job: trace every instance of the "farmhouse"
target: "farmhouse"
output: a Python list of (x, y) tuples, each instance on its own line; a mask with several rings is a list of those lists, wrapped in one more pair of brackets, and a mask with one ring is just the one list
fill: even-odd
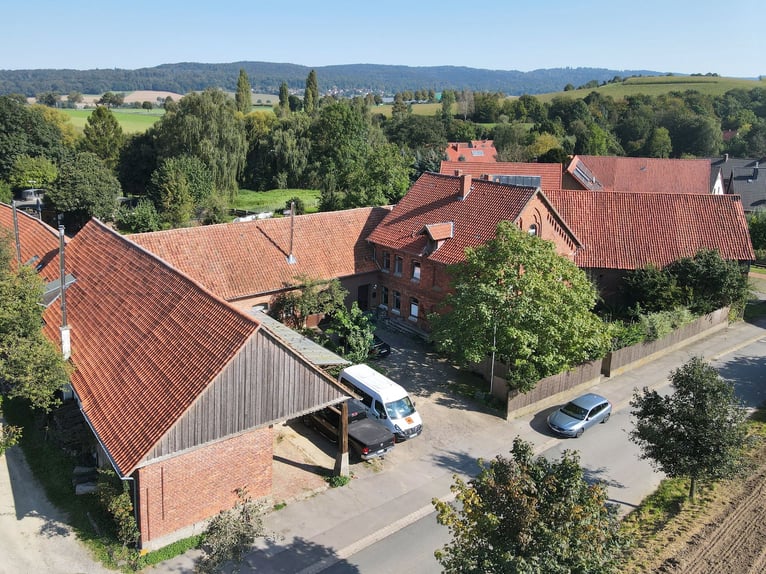
[(318, 213), (288, 218), (267, 219), (131, 235), (130, 239), (185, 273), (233, 306), (247, 311), (257, 304), (268, 304), (276, 295), (295, 288), (302, 276), (312, 279), (339, 279), (342, 285), (350, 294), (349, 305), (355, 299), (363, 310), (369, 308), (370, 288), (375, 280), (376, 268), (366, 238), (390, 210), (386, 208), (367, 207), (342, 211)]
[(710, 159), (674, 159), (630, 157), (575, 155), (565, 170), (562, 188), (597, 191), (616, 191), (639, 192), (719, 194), (724, 193), (721, 181), (710, 182)]
[[(48, 306), (44, 313), (45, 335), (58, 342), (75, 368), (70, 381), (77, 403), (94, 436), (100, 462), (111, 466), (133, 489), (142, 548), (156, 548), (200, 529), (204, 520), (234, 504), (237, 489), (245, 487), (254, 498), (270, 495), (272, 479), (273, 424), (343, 401), (347, 397), (332, 378), (252, 316), (234, 308), (189, 277), (93, 219), (65, 247), (65, 269), (75, 280), (64, 292), (64, 300)], [(19, 241), (23, 258), (48, 261), (39, 272), (48, 282), (59, 278), (56, 232), (36, 219), (18, 213)], [(0, 206), (1, 222), (5, 228), (14, 221), (7, 206)]]
[(539, 187), (544, 190), (562, 188), (562, 165), (558, 163), (516, 162), (496, 162), (492, 163), (468, 161), (463, 162), (447, 161), (442, 161), (440, 167), (440, 174), (451, 175), (469, 174), (475, 179), (487, 179), (494, 182), (526, 186)]
[(732, 158), (727, 155), (720, 158), (711, 158), (711, 181), (723, 181), (724, 193), (739, 195), (742, 199), (743, 207), (746, 212), (754, 212), (766, 208), (766, 158)]

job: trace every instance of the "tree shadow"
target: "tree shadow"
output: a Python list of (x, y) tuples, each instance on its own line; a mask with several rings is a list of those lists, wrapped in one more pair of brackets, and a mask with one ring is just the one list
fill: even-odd
[[(258, 548), (251, 551), (244, 558), (239, 570), (242, 574), (269, 572), (300, 572), (308, 568), (315, 572), (319, 572), (331, 567), (335, 569), (340, 568), (343, 572), (354, 573), (360, 572), (358, 568), (343, 558), (339, 557), (334, 549), (320, 545), (300, 537), (296, 537), (287, 545), (280, 545), (277, 540), (268, 538), (261, 540)], [(227, 573), (233, 572), (232, 565), (223, 571)]]
[(435, 464), (448, 470), (453, 473), (475, 476), (480, 470), (477, 458), (473, 455), (465, 452), (445, 452), (434, 453), (431, 458)]
[(616, 480), (607, 478), (609, 471), (606, 467), (600, 467), (598, 468), (583, 468), (583, 476), (585, 481), (589, 484), (594, 484), (599, 483), (607, 487), (616, 488), (625, 488), (624, 484)]
[(735, 394), (748, 408), (757, 408), (766, 404), (766, 357), (753, 356), (737, 357), (718, 364), (717, 369), (720, 376), (733, 384)]

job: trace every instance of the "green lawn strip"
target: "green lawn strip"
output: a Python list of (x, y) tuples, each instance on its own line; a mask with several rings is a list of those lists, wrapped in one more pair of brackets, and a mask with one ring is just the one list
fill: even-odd
[[(113, 109), (111, 110), (121, 127), (124, 133), (128, 134), (144, 132), (161, 118), (164, 113), (164, 109), (160, 108), (149, 110), (125, 108), (126, 109)], [(70, 119), (75, 129), (81, 132), (85, 126), (88, 118), (94, 109), (61, 109)]]
[(278, 189), (267, 191), (256, 191), (241, 189), (230, 208), (254, 214), (264, 212), (270, 212), (281, 215), (286, 208), (287, 201), (295, 197), (301, 198), (304, 203), (306, 213), (318, 212), (320, 190), (288, 189)]

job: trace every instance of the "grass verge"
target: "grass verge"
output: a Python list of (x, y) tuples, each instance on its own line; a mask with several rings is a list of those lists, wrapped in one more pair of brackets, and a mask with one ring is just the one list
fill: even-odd
[(288, 189), (278, 189), (267, 191), (256, 191), (241, 189), (230, 208), (251, 213), (272, 212), (280, 215), (286, 208), (287, 201), (295, 197), (303, 199), (306, 213), (318, 212), (320, 190)]
[[(638, 508), (629, 514), (622, 522), (623, 532), (634, 541), (621, 567), (621, 573), (628, 574), (655, 571), (659, 562), (668, 558), (667, 549), (672, 543), (676, 547), (690, 538), (695, 529), (704, 524), (714, 509), (729, 503), (737, 486), (744, 482), (742, 476), (713, 484), (699, 483), (695, 501), (688, 501), (689, 479), (666, 479), (662, 481), (656, 491), (644, 499)], [(746, 454), (747, 469), (754, 470), (764, 456), (766, 433), (766, 407), (756, 410), (751, 416), (749, 425), (750, 435), (758, 439)]]

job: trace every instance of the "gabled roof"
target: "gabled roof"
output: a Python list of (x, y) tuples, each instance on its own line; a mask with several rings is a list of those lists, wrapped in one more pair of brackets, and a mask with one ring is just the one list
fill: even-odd
[[(21, 263), (24, 264), (28, 262), (36, 266), (44, 265), (54, 257), (58, 252), (60, 240), (58, 231), (34, 217), (21, 210), (16, 209), (21, 255)], [(14, 235), (13, 208), (9, 205), (0, 203), (0, 227), (7, 230), (13, 242), (11, 246), (14, 254), (16, 253), (16, 247)], [(65, 242), (69, 240), (65, 237)]]
[(710, 184), (710, 159), (672, 159), (577, 155), (572, 160), (567, 168), (567, 172), (580, 183), (583, 189), (594, 190), (639, 192), (711, 194), (712, 190)]
[[(541, 187), (543, 191), (550, 189), (560, 189), (562, 185), (562, 176), (563, 166), (559, 163), (532, 163), (510, 162), (496, 162), (492, 163), (469, 161), (441, 161), (440, 174), (455, 175), (457, 170), (469, 174), (474, 178), (481, 178), (487, 175), (492, 182), (496, 176), (519, 176), (519, 182), (514, 182), (518, 185), (533, 185)], [(520, 183), (522, 177), (531, 177), (540, 177), (539, 183)]]
[[(68, 244), (65, 254), (66, 270), (78, 279), (66, 292), (67, 322), (71, 328), (72, 360), (75, 367), (71, 380), (86, 418), (122, 474), (129, 474), (142, 459), (184, 413), (258, 329), (259, 322), (233, 308), (185, 276), (96, 220), (91, 220)], [(53, 304), (44, 313), (46, 335), (54, 342), (60, 339), (61, 312), (59, 304)], [(57, 258), (40, 272), (49, 280), (55, 278), (59, 265)]]
[(449, 142), (445, 151), (445, 155), (449, 161), (469, 161), (486, 163), (489, 162), (495, 162), (497, 153), (492, 140), (473, 140), (469, 142)]
[(731, 260), (748, 261), (755, 259), (740, 198), (732, 195), (710, 195), (667, 193), (638, 193), (572, 190), (549, 190), (544, 194), (581, 241), (584, 247), (575, 254), (575, 263), (582, 268), (636, 269), (651, 264), (662, 267), (679, 258), (693, 256), (701, 249), (717, 249), (723, 258)]
[(733, 158), (726, 156), (722, 158), (715, 158), (711, 160), (712, 178), (720, 171), (723, 179), (723, 183), (726, 193), (736, 194), (742, 198), (743, 208), (747, 211), (753, 211), (766, 208), (766, 158), (755, 159), (751, 158)]
[(288, 217), (241, 222), (130, 235), (130, 239), (191, 277), (222, 298), (229, 301), (247, 297), (275, 292), (295, 283), (294, 278), (302, 274), (315, 279), (340, 278), (376, 270), (366, 240), (367, 236), (389, 211), (385, 208), (367, 207), (348, 210), (296, 216), (292, 232), (295, 263), (289, 263), (292, 220)]
[[(516, 221), (529, 201), (540, 192), (536, 188), (505, 185), (483, 180), (470, 180), (470, 193), (462, 200), (459, 195), (463, 178), (431, 173), (424, 173), (401, 200), (369, 236), (370, 241), (383, 247), (408, 253), (417, 256), (427, 256), (432, 261), (448, 264), (464, 261), (465, 248), (478, 246), (495, 237), (497, 224), (502, 220)], [(438, 249), (428, 254), (429, 240), (423, 230), (428, 226), (452, 221), (453, 237), (446, 240)]]

